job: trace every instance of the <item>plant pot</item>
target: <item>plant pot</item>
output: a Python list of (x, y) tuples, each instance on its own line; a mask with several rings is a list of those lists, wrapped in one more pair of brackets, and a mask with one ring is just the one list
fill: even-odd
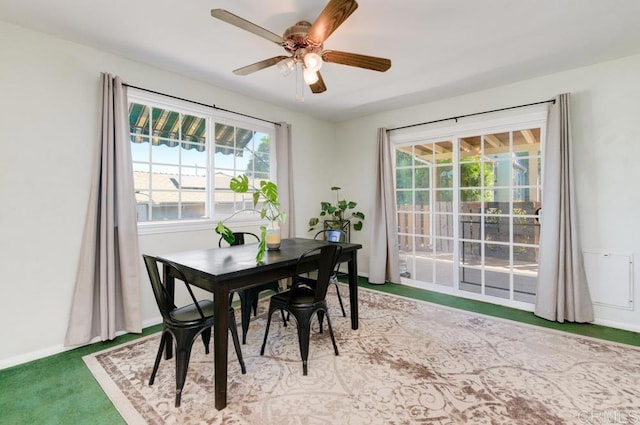
[(281, 232), (279, 227), (275, 228), (271, 228), (267, 229), (266, 242), (267, 249), (272, 251), (275, 250), (279, 250), (281, 243)]
[(341, 230), (345, 232), (345, 242), (350, 243), (350, 229), (351, 225), (350, 220), (324, 220), (324, 230), (336, 229)]

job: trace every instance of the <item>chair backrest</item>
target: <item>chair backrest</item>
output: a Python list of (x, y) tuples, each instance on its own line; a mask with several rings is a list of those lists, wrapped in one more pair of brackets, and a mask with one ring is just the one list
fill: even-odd
[(346, 232), (340, 229), (325, 229), (319, 231), (315, 234), (314, 239), (320, 239), (325, 240), (329, 242), (337, 242), (344, 243), (346, 240)]
[[(319, 247), (308, 250), (299, 257), (296, 267), (296, 275), (293, 280), (292, 294), (295, 294), (296, 286), (300, 285), (304, 287), (304, 283), (308, 278), (300, 274), (301, 265), (309, 261), (314, 261), (317, 268), (317, 276), (315, 280), (315, 290), (314, 301), (317, 302), (325, 299), (329, 283), (338, 259), (342, 252), (342, 246), (335, 244), (331, 244)], [(314, 260), (308, 260), (312, 256), (318, 256)]]
[(195, 296), (186, 278), (180, 269), (173, 263), (143, 253), (143, 257), (157, 304), (161, 314), (164, 320), (171, 320), (170, 313), (176, 307), (171, 298), (166, 288), (161, 279), (158, 267), (159, 262), (171, 269), (172, 275), (179, 280), (183, 281), (201, 317), (204, 318), (204, 314), (196, 300)]
[[(234, 238), (234, 242), (230, 246), (240, 245), (244, 245), (246, 240), (249, 239), (250, 243), (256, 243), (261, 242), (259, 238), (256, 234), (249, 232), (233, 232)], [(218, 243), (219, 247), (222, 247), (224, 240), (221, 236)]]

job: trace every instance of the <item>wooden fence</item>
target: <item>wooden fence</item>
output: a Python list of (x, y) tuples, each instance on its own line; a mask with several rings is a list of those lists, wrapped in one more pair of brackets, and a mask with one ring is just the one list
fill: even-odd
[(398, 206), (398, 219), (399, 249), (402, 251), (413, 251), (413, 235), (424, 235), (421, 239), (416, 241), (416, 251), (430, 251), (435, 240), (437, 251), (446, 252), (452, 252), (453, 248), (453, 241), (448, 239), (435, 238), (433, 239), (429, 236), (449, 237), (453, 237), (453, 230), (454, 226), (451, 202), (436, 202), (433, 210), (428, 206), (414, 208), (408, 205)]
[[(424, 251), (431, 252), (434, 244), (437, 252), (453, 252), (454, 216), (451, 202), (436, 202), (431, 210), (430, 206), (415, 207), (408, 205), (398, 206), (398, 220), (399, 250), (407, 252), (413, 252), (413, 235), (418, 235), (415, 248), (416, 252)], [(520, 243), (537, 245), (539, 241), (539, 224), (534, 217), (539, 206), (538, 202), (518, 202), (514, 204), (514, 210), (518, 213), (514, 216), (513, 237), (515, 243)], [(465, 238), (480, 241), (481, 222), (479, 215), (482, 210), (482, 204), (478, 202), (465, 202), (463, 208), (464, 214), (477, 214), (467, 216), (461, 222)], [(496, 241), (509, 242), (509, 218), (504, 216), (492, 215), (485, 214), (485, 241)], [(507, 214), (509, 210), (509, 203), (490, 202), (485, 204), (485, 211), (490, 208), (498, 214)], [(522, 259), (534, 260), (538, 250), (523, 247), (517, 251), (522, 251)], [(498, 257), (508, 257), (508, 246), (504, 245), (492, 246), (496, 252), (492, 254)]]

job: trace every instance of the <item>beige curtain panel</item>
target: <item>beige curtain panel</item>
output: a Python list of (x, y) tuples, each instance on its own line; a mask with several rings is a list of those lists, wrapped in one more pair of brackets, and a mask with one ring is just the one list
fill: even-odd
[(286, 238), (295, 237), (295, 217), (292, 205), (294, 205), (293, 190), (293, 180), (291, 177), (293, 171), (291, 153), (291, 125), (282, 121), (276, 128), (276, 153), (277, 175), (278, 194), (281, 206), (281, 211), (286, 212), (286, 220), (281, 229), (281, 234), (282, 238)]
[(89, 202), (82, 243), (79, 265), (65, 342), (66, 346), (86, 343), (98, 336), (103, 341), (115, 338), (117, 331), (141, 332), (140, 290), (140, 258), (139, 254), (132, 166), (129, 136), (128, 105), (126, 91), (120, 78), (102, 72), (100, 79), (101, 93), (101, 127), (94, 153), (94, 163)]
[(577, 211), (573, 175), (572, 144), (570, 126), (570, 94), (563, 94), (556, 97), (554, 102), (549, 107), (544, 157), (543, 176), (542, 209), (541, 213), (539, 267), (535, 311), (536, 315), (552, 321), (590, 322), (594, 320), (594, 313), (586, 278), (577, 229)]
[(382, 284), (386, 281), (400, 283), (400, 278), (396, 210), (394, 187), (393, 155), (392, 148), (386, 128), (379, 128), (377, 144), (378, 148), (376, 184), (372, 215), (371, 235), (370, 239), (369, 276), (369, 282), (375, 284)]

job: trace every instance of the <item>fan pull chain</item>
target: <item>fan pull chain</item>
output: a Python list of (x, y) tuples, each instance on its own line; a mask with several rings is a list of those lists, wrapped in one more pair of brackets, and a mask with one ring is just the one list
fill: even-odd
[[(302, 66), (300, 66), (296, 65), (296, 91), (295, 100), (304, 103), (304, 89), (303, 85), (304, 79), (298, 76), (302, 76)], [(298, 90), (300, 87), (300, 96)]]
[(301, 63), (300, 68), (300, 84), (301, 102), (304, 103), (305, 101), (305, 96), (304, 96), (306, 84), (304, 79), (303, 76), (303, 66)]
[(296, 63), (295, 80), (295, 101), (298, 101), (299, 99), (298, 95), (299, 81), (299, 68), (297, 64)]

